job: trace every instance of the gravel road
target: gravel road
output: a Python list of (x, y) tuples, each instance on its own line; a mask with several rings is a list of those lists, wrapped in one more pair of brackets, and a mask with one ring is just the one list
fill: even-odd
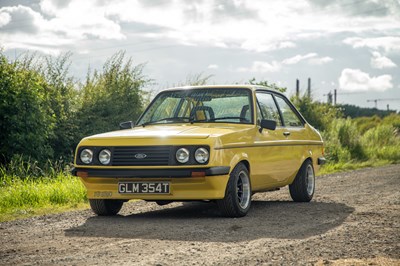
[(318, 177), (316, 185), (316, 195), (311, 203), (295, 203), (291, 201), (287, 187), (275, 192), (263, 193), (254, 195), (251, 209), (247, 217), (235, 219), (221, 218), (214, 203), (175, 203), (161, 207), (155, 204), (141, 201), (130, 202), (124, 205), (121, 215), (116, 217), (96, 217), (89, 210), (50, 215), (9, 222), (0, 223), (0, 265), (29, 265), (33, 264), (46, 265), (109, 265), (295, 265), (400, 265), (400, 165), (392, 165), (379, 168), (372, 168)]

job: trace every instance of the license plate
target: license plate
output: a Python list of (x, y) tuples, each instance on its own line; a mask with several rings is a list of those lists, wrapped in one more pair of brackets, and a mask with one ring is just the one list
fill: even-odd
[(170, 194), (170, 183), (168, 182), (119, 182), (118, 185), (118, 192), (121, 194)]

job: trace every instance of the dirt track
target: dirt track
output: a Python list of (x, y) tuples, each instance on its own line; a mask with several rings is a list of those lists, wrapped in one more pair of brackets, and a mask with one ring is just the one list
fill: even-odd
[(252, 208), (248, 216), (238, 219), (221, 218), (216, 207), (213, 203), (176, 203), (162, 207), (158, 206), (154, 203), (130, 202), (123, 207), (122, 215), (117, 217), (96, 217), (88, 210), (45, 216), (12, 222), (0, 223), (0, 265), (29, 264), (50, 265), (54, 264), (77, 265), (89, 264), (162, 265), (216, 265), (301, 264), (379, 264), (400, 265), (400, 164), (384, 167), (323, 176), (317, 179), (315, 199), (310, 203), (297, 203), (291, 202), (287, 188), (277, 192), (257, 194), (253, 196)]

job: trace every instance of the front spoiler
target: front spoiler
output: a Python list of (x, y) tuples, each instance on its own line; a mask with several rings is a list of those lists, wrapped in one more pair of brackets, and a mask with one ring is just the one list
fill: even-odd
[(117, 178), (184, 178), (196, 176), (213, 176), (224, 175), (229, 174), (230, 170), (230, 166), (217, 166), (219, 167), (201, 168), (188, 168), (150, 169), (100, 169), (78, 168), (73, 168), (71, 171), (72, 175), (76, 176), (85, 177), (94, 177)]

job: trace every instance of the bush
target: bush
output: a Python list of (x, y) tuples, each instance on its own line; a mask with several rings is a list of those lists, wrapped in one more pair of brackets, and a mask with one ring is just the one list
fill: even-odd
[(393, 161), (394, 162), (400, 162), (400, 138), (398, 135), (398, 130), (391, 125), (382, 124), (374, 128), (369, 129), (361, 138), (361, 142), (369, 158), (373, 158)]
[(53, 158), (53, 150), (48, 140), (52, 137), (55, 120), (52, 115), (52, 111), (48, 104), (48, 93), (46, 89), (46, 80), (36, 71), (31, 69), (21, 62), (10, 63), (4, 55), (0, 54), (0, 137), (0, 164), (8, 163), (15, 154), (23, 154), (26, 158), (31, 157), (36, 161), (44, 162), (49, 158)]
[(331, 105), (323, 103), (315, 102), (310, 98), (306, 96), (301, 97), (292, 97), (291, 100), (309, 124), (321, 131), (326, 131), (331, 123), (334, 119), (342, 117), (341, 111), (337, 108)]
[(366, 156), (360, 141), (360, 134), (356, 125), (350, 118), (346, 119), (334, 119), (330, 125), (328, 131), (323, 134), (325, 138), (326, 146), (326, 150), (328, 159), (334, 162), (345, 162), (351, 160), (351, 159), (362, 160), (366, 159)]
[(363, 134), (370, 129), (376, 127), (382, 123), (382, 119), (378, 116), (374, 115), (376, 116), (368, 117), (359, 117), (354, 119), (355, 123), (356, 123), (359, 130), (361, 134)]
[(78, 124), (80, 131), (79, 139), (86, 136), (118, 129), (119, 123), (124, 121), (135, 120), (139, 117), (143, 109), (143, 96), (146, 93), (142, 90), (149, 80), (142, 74), (143, 65), (134, 66), (132, 59), (125, 60), (125, 55), (122, 51), (112, 56), (105, 64), (101, 73), (96, 71), (93, 74), (89, 73), (81, 93), (82, 102), (77, 114), (79, 118)]

